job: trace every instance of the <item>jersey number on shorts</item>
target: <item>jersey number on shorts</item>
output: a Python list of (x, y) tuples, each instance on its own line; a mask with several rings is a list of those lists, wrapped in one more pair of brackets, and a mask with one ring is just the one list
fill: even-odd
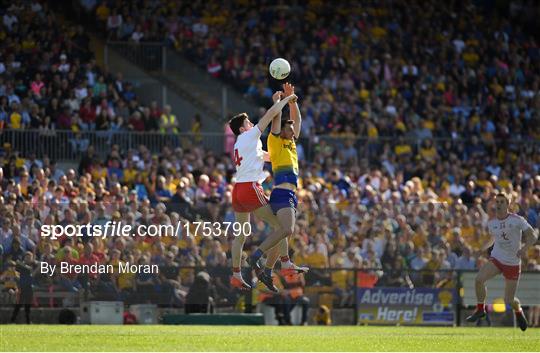
[(239, 156), (238, 151), (238, 149), (235, 149), (234, 152), (234, 162), (236, 166), (240, 166), (241, 164), (241, 162), (243, 158)]

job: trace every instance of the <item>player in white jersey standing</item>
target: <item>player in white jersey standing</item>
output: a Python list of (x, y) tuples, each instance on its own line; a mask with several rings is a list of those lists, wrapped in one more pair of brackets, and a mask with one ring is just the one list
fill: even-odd
[[(502, 273), (505, 279), (505, 302), (512, 307), (515, 313), (517, 322), (522, 332), (527, 329), (528, 324), (519, 301), (515, 296), (521, 271), (521, 258), (526, 255), (528, 248), (536, 243), (537, 235), (531, 225), (521, 216), (508, 212), (510, 197), (503, 193), (498, 193), (495, 197), (495, 203), (496, 217), (488, 221), (488, 230), (491, 236), (491, 241), (482, 249), (486, 250), (493, 246), (489, 260), (480, 270), (475, 281), (475, 285), (477, 300), (477, 307), (475, 312), (465, 320), (469, 322), (475, 322), (486, 315), (484, 304), (487, 293), (485, 283), (497, 275)], [(521, 244), (524, 237), (524, 245)]]
[[(232, 131), (238, 137), (234, 146), (233, 159), (237, 170), (235, 183), (232, 195), (232, 206), (235, 212), (236, 221), (242, 224), (249, 222), (251, 212), (271, 226), (275, 230), (268, 236), (278, 238), (281, 240), (268, 256), (268, 262), (275, 263), (280, 252), (287, 252), (288, 245), (283, 235), (285, 231), (280, 227), (279, 222), (272, 212), (260, 183), (266, 178), (263, 168), (265, 161), (269, 161), (268, 153), (262, 150), (261, 134), (268, 126), (274, 117), (280, 114), (282, 110), (295, 95), (291, 95), (280, 100), (281, 92), (276, 92), (273, 98), (275, 103), (255, 125), (250, 121), (246, 113), (239, 114), (233, 117), (229, 122)], [(241, 254), (247, 233), (234, 238), (231, 251), (232, 255), (233, 276), (230, 282), (232, 286), (241, 289), (248, 289), (252, 287), (244, 281), (241, 274)], [(271, 290), (277, 291), (272, 282), (272, 278), (258, 273), (259, 279)]]

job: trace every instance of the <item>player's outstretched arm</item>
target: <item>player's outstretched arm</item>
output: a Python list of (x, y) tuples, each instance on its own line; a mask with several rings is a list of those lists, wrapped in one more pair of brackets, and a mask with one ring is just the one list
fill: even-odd
[[(281, 125), (282, 111), (280, 111), (278, 115), (277, 115), (272, 119), (271, 128), (271, 133), (275, 134), (279, 134), (281, 129)], [(281, 91), (277, 91), (272, 97), (274, 104), (279, 101), (285, 96), (284, 92)]]
[[(281, 114), (279, 118), (280, 119), (274, 118), (272, 121), (271, 132), (276, 135), (280, 134), (281, 130)], [(290, 96), (294, 94), (294, 86), (289, 83), (285, 83), (284, 85), (283, 83), (283, 91), (282, 98)]]
[[(298, 139), (300, 134), (302, 121), (299, 106), (297, 102), (297, 97), (289, 102), (289, 105), (291, 118), (294, 122), (293, 126), (294, 132), (294, 136), (297, 140)], [(292, 91), (294, 95), (294, 86), (292, 86)]]
[(296, 139), (298, 139), (300, 134), (301, 128), (301, 123), (302, 121), (299, 107), (296, 100), (293, 101), (295, 102), (291, 102), (290, 105), (291, 117), (294, 122), (294, 135)]
[(281, 112), (285, 105), (292, 99), (297, 98), (295, 95), (293, 95), (283, 99), (276, 103), (270, 108), (268, 110), (263, 116), (260, 120), (257, 125), (260, 131), (263, 132), (268, 126), (272, 120), (277, 114)]

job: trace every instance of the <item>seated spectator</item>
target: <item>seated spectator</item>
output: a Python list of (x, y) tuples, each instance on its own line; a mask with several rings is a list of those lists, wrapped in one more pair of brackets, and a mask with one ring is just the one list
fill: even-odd
[(213, 299), (212, 294), (213, 290), (210, 283), (210, 276), (205, 272), (200, 272), (195, 276), (195, 280), (190, 288), (188, 293), (186, 297), (185, 310), (185, 314), (198, 313), (213, 313)]
[(310, 302), (309, 298), (304, 295), (305, 280), (303, 274), (287, 272), (282, 272), (282, 276), (284, 280), (284, 290), (282, 293), (284, 304), (284, 318), (285, 324), (289, 325), (292, 324), (290, 314), (296, 305), (301, 305), (302, 313), (300, 325), (306, 325), (308, 318), (307, 316)]

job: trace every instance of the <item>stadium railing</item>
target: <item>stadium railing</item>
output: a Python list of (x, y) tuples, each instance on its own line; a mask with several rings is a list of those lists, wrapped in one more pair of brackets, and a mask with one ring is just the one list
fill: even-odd
[[(305, 276), (305, 286), (296, 294), (306, 298), (309, 305), (310, 318), (324, 304), (331, 312), (335, 324), (437, 325), (459, 326), (465, 323), (463, 319), (475, 307), (474, 281), (477, 271), (467, 270), (408, 270), (398, 271), (374, 269), (318, 268), (312, 268)], [(151, 287), (115, 294), (111, 287), (95, 282), (89, 286), (87, 291), (82, 288), (76, 297), (66, 292), (60, 285), (35, 288), (35, 305), (46, 309), (67, 307), (76, 308), (84, 301), (124, 301), (126, 305), (145, 304), (155, 304), (165, 311), (172, 307), (181, 310), (187, 305), (209, 304), (204, 295), (183, 296), (191, 290), (206, 293), (215, 313), (232, 312), (252, 313), (258, 311), (269, 312), (263, 308), (266, 304), (260, 301), (258, 286), (254, 291), (239, 293), (228, 286), (229, 268), (221, 266), (180, 266), (179, 271), (182, 278), (192, 278), (182, 285), (190, 283), (201, 270), (209, 274), (210, 281), (207, 287), (195, 289), (193, 283), (179, 296), (171, 296), (176, 289), (157, 283)], [(499, 324), (509, 323), (508, 312), (504, 300), (504, 278), (495, 278), (489, 283), (487, 302), (492, 322)], [(525, 308), (540, 306), (540, 272), (523, 272), (517, 294)], [(284, 276), (276, 271), (283, 288), (290, 289)], [(10, 305), (3, 301), (4, 311)], [(249, 282), (249, 270), (244, 275)], [(293, 302), (299, 303), (297, 296)]]
[(111, 131), (87, 131), (75, 132), (68, 130), (58, 130), (45, 132), (38, 130), (21, 130), (7, 129), (0, 132), (0, 147), (6, 148), (8, 146), (26, 157), (33, 153), (39, 156), (46, 155), (53, 160), (72, 160), (77, 159), (92, 145), (98, 155), (104, 156), (109, 153), (112, 145), (118, 145), (122, 150), (135, 149), (142, 145), (146, 146), (152, 153), (158, 153), (166, 146), (175, 148), (180, 147), (184, 148), (195, 144), (217, 152), (224, 150), (225, 136), (221, 133), (206, 133), (198, 135), (190, 133), (166, 134), (157, 132)]
[[(179, 147), (186, 148), (196, 144), (220, 154), (226, 150), (226, 145), (230, 145), (234, 140), (234, 136), (227, 137), (223, 132), (205, 132), (196, 134), (185, 132), (175, 134), (155, 132), (115, 131), (89, 131), (85, 130), (77, 132), (66, 130), (42, 131), (34, 129), (5, 129), (0, 131), (0, 147), (6, 147), (6, 143), (13, 149), (20, 152), (24, 156), (34, 153), (39, 156), (44, 155), (56, 160), (70, 160), (77, 159), (91, 144), (99, 155), (106, 155), (110, 150), (111, 145), (116, 144), (122, 149), (135, 149), (142, 145), (146, 146), (152, 153), (158, 153), (166, 146), (174, 148)], [(353, 141), (352, 145), (358, 153), (358, 158), (379, 156), (385, 143), (393, 147), (399, 142), (393, 137), (387, 137), (383, 136), (376, 139), (360, 136), (354, 137), (341, 137), (325, 135), (301, 138), (298, 143), (303, 149), (303, 159), (312, 160), (323, 150), (323, 143), (336, 151), (344, 150), (347, 141)], [(535, 151), (540, 154), (540, 140), (496, 140), (495, 143), (504, 144), (509, 148), (524, 153)], [(432, 138), (435, 147), (448, 142), (465, 144), (471, 140), (467, 139)], [(416, 153), (422, 140), (412, 137), (408, 137), (401, 140), (411, 145), (412, 153)], [(263, 147), (266, 141), (263, 137)]]

